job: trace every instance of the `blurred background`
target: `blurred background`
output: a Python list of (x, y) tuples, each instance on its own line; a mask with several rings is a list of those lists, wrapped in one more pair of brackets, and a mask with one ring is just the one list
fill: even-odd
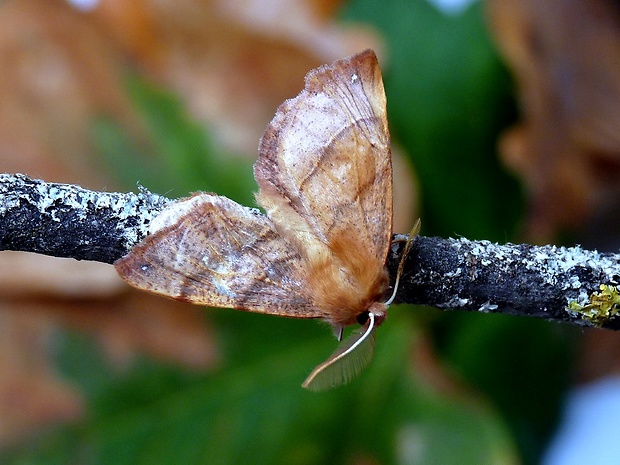
[[(578, 244), (613, 252), (619, 246), (620, 169), (620, 6), (611, 0), (496, 0), (461, 2), (414, 0), (176, 0), (5, 0), (0, 2), (0, 170), (102, 190), (137, 190), (137, 183), (173, 199), (197, 190), (213, 191), (251, 206), (256, 188), (251, 169), (261, 134), (280, 103), (300, 92), (306, 71), (367, 48), (376, 49), (383, 70), (394, 149), (395, 232), (405, 233), (420, 216), (423, 234), (518, 242)], [(619, 457), (599, 457), (615, 448), (600, 446), (611, 437), (620, 406), (617, 372), (620, 335), (513, 317), (446, 312), (410, 306), (394, 306), (378, 334), (375, 360), (359, 379), (345, 387), (322, 394), (308, 393), (299, 386), (310, 370), (337, 347), (329, 328), (314, 321), (295, 321), (222, 309), (203, 309), (132, 291), (119, 280), (111, 266), (3, 251), (0, 255), (0, 461), (4, 464), (518, 464), (619, 463)]]

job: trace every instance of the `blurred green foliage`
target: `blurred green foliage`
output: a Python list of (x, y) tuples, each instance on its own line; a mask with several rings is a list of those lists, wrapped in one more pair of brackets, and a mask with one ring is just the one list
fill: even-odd
[[(45, 434), (27, 446), (1, 456), (6, 464), (296, 464), (367, 463), (428, 465), (536, 463), (555, 422), (571, 363), (570, 334), (565, 328), (536, 321), (499, 316), (440, 312), (404, 306), (391, 308), (389, 320), (378, 330), (376, 358), (362, 376), (350, 385), (321, 395), (304, 391), (299, 385), (310, 370), (337, 346), (328, 328), (311, 321), (297, 321), (224, 310), (205, 310), (205, 317), (215, 326), (224, 363), (210, 373), (192, 373), (144, 358), (129, 371), (118, 372), (107, 365), (95, 344), (83, 336), (69, 333), (58, 342), (57, 362), (63, 373), (86, 393), (90, 413), (82, 423)], [(388, 62), (383, 67), (392, 135), (409, 153), (421, 182), (423, 235), (456, 235), (502, 241), (511, 239), (523, 210), (518, 183), (501, 168), (496, 151), (497, 133), (515, 118), (510, 80), (487, 36), (481, 5), (476, 4), (458, 16), (447, 17), (422, 0), (353, 0), (342, 11), (342, 20), (370, 23), (385, 37)], [(133, 77), (127, 82), (129, 91), (151, 134), (148, 144), (132, 142), (114, 122), (102, 119), (93, 130), (108, 166), (131, 189), (136, 181), (161, 194), (178, 197), (194, 190), (215, 191), (251, 206), (254, 187), (250, 162), (215, 151), (204, 128), (189, 119), (173, 96)], [(459, 380), (464, 389), (439, 390), (415, 369), (411, 348), (422, 334), (431, 335), (441, 359), (438, 364)]]
[(234, 312), (213, 311), (211, 317), (221, 332), (227, 364), (213, 373), (191, 374), (144, 360), (129, 373), (113, 373), (87, 338), (76, 335), (67, 338), (59, 349), (58, 361), (65, 374), (83, 387), (89, 399), (90, 415), (83, 423), (45, 436), (27, 448), (3, 457), (3, 463), (28, 464), (50, 463), (141, 464), (304, 464), (349, 463), (353, 460), (374, 457), (382, 463), (414, 463), (435, 464), (466, 463), (489, 464), (514, 463), (514, 449), (497, 416), (485, 403), (459, 395), (439, 395), (408, 370), (406, 362), (416, 333), (404, 311), (391, 317), (391, 324), (380, 328), (378, 350), (371, 369), (354, 383), (338, 390), (317, 394), (303, 390), (299, 384), (311, 367), (333, 348), (334, 342), (325, 337), (326, 329), (310, 321), (292, 321)]

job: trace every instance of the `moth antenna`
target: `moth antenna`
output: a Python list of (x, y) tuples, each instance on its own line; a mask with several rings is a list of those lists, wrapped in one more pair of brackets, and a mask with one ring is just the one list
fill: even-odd
[(316, 367), (305, 380), (302, 385), (303, 387), (313, 391), (324, 391), (336, 386), (346, 384), (354, 378), (370, 363), (374, 351), (375, 333), (375, 314), (369, 313), (368, 319), (361, 331), (355, 332), (347, 339), (340, 344), (338, 348), (327, 360)]
[(418, 219), (409, 233), (407, 241), (400, 260), (398, 268), (394, 285), (394, 289), (392, 294), (390, 298), (385, 303), (386, 307), (387, 306), (391, 305), (395, 298), (402, 273), (404, 268), (405, 260), (410, 250), (413, 243), (413, 239), (417, 236), (420, 231), (421, 227), (421, 221), (422, 220)]

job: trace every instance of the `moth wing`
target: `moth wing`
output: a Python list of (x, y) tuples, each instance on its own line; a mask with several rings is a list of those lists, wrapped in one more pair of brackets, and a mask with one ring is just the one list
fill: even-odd
[(313, 247), (326, 247), (346, 265), (361, 254), (350, 251), (368, 251), (372, 269), (383, 270), (389, 246), (392, 230), (392, 173), (385, 97), (380, 69), (374, 52), (367, 50), (359, 54), (312, 71), (306, 76), (304, 89), (298, 96), (282, 103), (260, 142), (259, 158), (254, 167), (255, 176), (260, 188), (257, 199), (273, 222), (286, 228), (301, 241)]
[(176, 203), (157, 218), (164, 224), (114, 264), (120, 275), (133, 286), (150, 292), (201, 305), (224, 307), (283, 316), (305, 318), (326, 317), (321, 311), (313, 306), (304, 288), (305, 278), (298, 251), (278, 234), (270, 220), (253, 209), (244, 207), (225, 197), (207, 194), (200, 194)]

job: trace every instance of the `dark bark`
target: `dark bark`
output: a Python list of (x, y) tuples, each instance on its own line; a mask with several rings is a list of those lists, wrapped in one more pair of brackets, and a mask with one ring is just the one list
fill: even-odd
[(150, 222), (163, 208), (169, 200), (143, 190), (138, 194), (111, 193), (90, 191), (73, 185), (53, 183), (32, 179), (24, 175), (1, 174), (0, 179), (0, 250), (28, 251), (53, 256), (112, 263), (125, 254), (138, 242), (146, 236)]
[[(616, 286), (620, 281), (620, 255), (587, 250), (577, 247), (536, 246), (525, 244), (508, 244), (500, 245), (484, 241), (472, 241), (465, 239), (446, 239), (430, 237), (417, 237), (407, 259), (396, 302), (418, 304), (437, 308), (530, 316), (588, 326), (597, 326), (617, 330), (620, 326), (620, 319), (592, 317), (567, 308), (572, 301), (586, 307), (592, 293), (600, 293), (600, 284)], [(399, 246), (397, 251), (391, 254), (389, 262), (390, 270), (395, 272), (403, 246)]]

